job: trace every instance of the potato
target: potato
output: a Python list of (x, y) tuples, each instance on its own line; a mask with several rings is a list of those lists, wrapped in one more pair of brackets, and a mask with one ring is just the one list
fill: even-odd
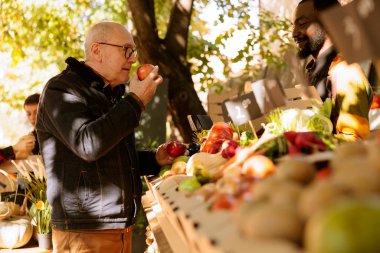
[(301, 243), (304, 224), (294, 208), (288, 205), (277, 205), (266, 203), (256, 205), (248, 212), (244, 223), (241, 224), (240, 228), (244, 236), (250, 239), (285, 239), (297, 243)]
[(271, 192), (274, 192), (277, 185), (278, 185), (279, 181), (275, 176), (272, 175), (268, 176), (268, 177), (256, 182), (253, 187), (252, 193), (254, 201), (255, 200), (265, 200), (269, 199), (269, 194), (270, 196)]
[(341, 161), (349, 158), (360, 157), (362, 158), (367, 156), (367, 148), (366, 144), (362, 141), (358, 141), (354, 142), (347, 142), (340, 145), (336, 147), (334, 151), (335, 155), (334, 156), (331, 160), (330, 162), (330, 166), (333, 170), (337, 169), (342, 168), (340, 165)]
[(287, 204), (295, 206), (297, 205), (298, 201), (303, 189), (302, 185), (293, 181), (283, 181), (279, 183), (275, 189), (275, 191), (271, 192), (269, 201), (274, 204)]
[(314, 165), (302, 159), (289, 159), (281, 161), (278, 165), (278, 167), (276, 173), (276, 177), (277, 177), (282, 180), (292, 180), (301, 183), (305, 184), (310, 182), (313, 178), (315, 174), (316, 169)]
[(322, 181), (317, 181), (308, 186), (302, 193), (299, 198), (298, 211), (303, 219), (305, 220), (309, 218), (316, 213), (324, 209), (349, 192), (348, 189), (337, 183), (331, 180), (324, 180)]
[(347, 158), (340, 161), (339, 168), (335, 168), (333, 171), (332, 178), (337, 182), (351, 189), (357, 193), (375, 192), (380, 193), (380, 173), (376, 171), (372, 168), (369, 160), (362, 157), (356, 157), (351, 158)]
[(376, 172), (380, 173), (380, 144), (375, 141), (372, 141), (368, 142), (368, 158), (370, 166), (370, 168), (374, 169)]

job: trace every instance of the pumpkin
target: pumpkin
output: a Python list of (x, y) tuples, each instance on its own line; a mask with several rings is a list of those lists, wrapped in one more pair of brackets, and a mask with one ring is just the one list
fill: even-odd
[(25, 216), (15, 216), (17, 217), (12, 217), (8, 219), (2, 220), (0, 222), (0, 248), (18, 248), (23, 246), (28, 243), (32, 236), (33, 230), (30, 218)]
[(6, 219), (10, 217), (12, 213), (12, 211), (9, 206), (5, 205), (4, 203), (0, 203), (0, 220)]
[(4, 210), (2, 211), (0, 211), (0, 217), (1, 217), (7, 208), (9, 211), (9, 216), (5, 218), (8, 218), (10, 216), (19, 216), (20, 214), (20, 205), (17, 204), (13, 202), (0, 202), (0, 209)]

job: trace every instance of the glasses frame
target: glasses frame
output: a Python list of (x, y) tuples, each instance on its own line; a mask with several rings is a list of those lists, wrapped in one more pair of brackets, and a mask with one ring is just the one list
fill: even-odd
[[(131, 47), (120, 45), (113, 44), (104, 42), (95, 42), (98, 44), (112, 46), (122, 48), (124, 49), (124, 54), (126, 59), (130, 59), (132, 56), (133, 54), (136, 58), (137, 54), (137, 50)], [(131, 50), (128, 56), (127, 55), (128, 49), (132, 49)]]

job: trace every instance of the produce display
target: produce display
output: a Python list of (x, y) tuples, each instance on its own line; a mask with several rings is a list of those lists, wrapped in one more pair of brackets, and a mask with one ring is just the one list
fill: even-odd
[[(329, 110), (326, 104), (319, 111), (291, 109), (273, 112), (262, 136), (256, 140), (251, 133), (238, 131), (228, 123), (218, 122), (201, 138), (200, 151), (186, 156), (188, 160), (181, 158), (181, 169), (178, 169), (177, 161), (161, 175), (160, 183), (156, 184), (155, 190), (161, 204), (167, 208), (170, 215), (180, 222), (182, 231), (194, 245), (191, 251), (198, 252), (197, 248), (206, 246), (209, 252), (309, 252), (313, 253), (344, 252), (379, 252), (380, 246), (376, 237), (380, 231), (380, 151), (380, 138), (368, 141), (346, 142), (331, 134), (329, 119), (326, 115)], [(284, 116), (288, 119), (293, 116), (293, 122), (284, 123), (278, 119)]]

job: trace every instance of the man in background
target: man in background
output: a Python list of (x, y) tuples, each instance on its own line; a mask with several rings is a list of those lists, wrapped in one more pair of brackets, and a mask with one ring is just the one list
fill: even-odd
[(335, 5), (339, 5), (338, 0), (302, 0), (298, 5), (295, 12), (293, 23), (294, 25), (293, 36), (299, 48), (299, 54), (300, 58), (305, 59), (310, 56), (312, 58), (306, 66), (307, 76), (310, 84), (315, 86), (323, 102), (328, 98), (332, 99), (332, 110), (331, 117), (334, 127), (334, 132), (341, 136), (347, 140), (365, 139), (369, 133), (368, 113), (370, 108), (372, 97), (372, 91), (364, 72), (358, 64), (354, 64), (348, 65), (337, 52), (330, 38), (319, 19), (320, 12)]
[(13, 159), (26, 159), (29, 155), (34, 154), (39, 154), (39, 146), (37, 140), (37, 135), (35, 129), (36, 120), (38, 104), (40, 95), (36, 93), (26, 98), (24, 102), (24, 109), (26, 113), (29, 122), (33, 127), (33, 132), (22, 137), (20, 139), (17, 143), (12, 146), (0, 149), (0, 164), (8, 160)]

